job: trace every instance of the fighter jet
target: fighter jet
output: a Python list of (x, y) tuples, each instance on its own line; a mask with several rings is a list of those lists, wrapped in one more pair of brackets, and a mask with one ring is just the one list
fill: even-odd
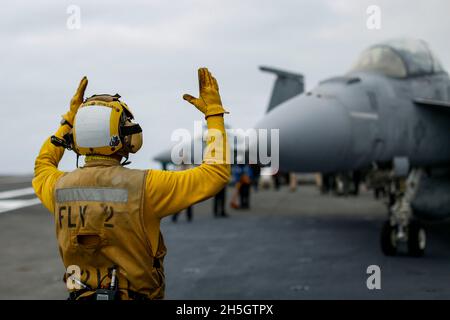
[[(386, 255), (395, 255), (403, 250), (414, 257), (423, 255), (426, 245), (426, 237), (423, 225), (420, 221), (424, 219), (431, 220), (450, 218), (450, 80), (448, 74), (424, 41), (412, 39), (397, 39), (374, 45), (363, 52), (347, 74), (322, 81), (312, 90), (298, 95), (294, 89), (282, 91), (274, 87), (271, 102), (275, 94), (281, 102), (284, 94), (287, 98), (285, 102), (270, 106), (270, 111), (257, 123), (256, 128), (279, 129), (279, 143), (280, 169), (288, 171), (330, 173), (363, 170), (374, 168), (389, 170), (390, 174), (386, 183), (390, 188), (389, 216), (381, 230), (381, 248)], [(298, 88), (298, 81), (290, 80), (291, 88)]]

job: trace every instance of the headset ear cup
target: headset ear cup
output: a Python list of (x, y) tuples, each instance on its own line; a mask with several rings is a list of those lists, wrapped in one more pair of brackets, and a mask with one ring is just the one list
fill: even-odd
[(141, 131), (140, 133), (134, 134), (131, 137), (130, 146), (129, 144), (130, 153), (135, 153), (139, 151), (142, 146), (143, 142), (143, 135)]

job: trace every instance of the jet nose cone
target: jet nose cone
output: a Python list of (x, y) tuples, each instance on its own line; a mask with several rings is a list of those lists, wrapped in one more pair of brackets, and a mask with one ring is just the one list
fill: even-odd
[[(277, 107), (267, 114), (257, 123), (256, 128), (261, 129), (279, 129), (279, 157), (280, 169), (284, 171), (311, 172), (331, 172), (345, 168), (346, 162), (345, 156), (350, 144), (350, 129), (349, 120), (345, 108), (336, 99), (305, 95), (301, 95)], [(274, 150), (272, 145), (271, 150), (273, 155)]]

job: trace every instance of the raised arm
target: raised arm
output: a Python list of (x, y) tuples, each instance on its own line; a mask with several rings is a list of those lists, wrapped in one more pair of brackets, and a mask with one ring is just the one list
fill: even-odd
[[(34, 177), (32, 181), (32, 185), (36, 194), (46, 208), (53, 213), (54, 209), (54, 203), (53, 194), (56, 181), (65, 173), (57, 169), (58, 165), (64, 153), (64, 147), (58, 147), (52, 144), (49, 137), (44, 143), (35, 161), (34, 173)], [(73, 123), (73, 120), (78, 109), (83, 100), (84, 94), (88, 81), (86, 77), (83, 77), (76, 92), (71, 101), (70, 106), (70, 110), (63, 116), (63, 120), (60, 127), (55, 134), (56, 138), (63, 139), (64, 135), (70, 131)]]
[(148, 218), (160, 218), (177, 212), (191, 205), (215, 195), (228, 183), (230, 176), (229, 151), (224, 124), (223, 114), (228, 113), (222, 106), (217, 81), (206, 68), (200, 68), (199, 75), (200, 98), (196, 98), (186, 94), (182, 98), (192, 104), (205, 115), (208, 127), (207, 146), (202, 164), (195, 168), (183, 171), (174, 172), (158, 170), (150, 170), (146, 181), (146, 201), (150, 210)]

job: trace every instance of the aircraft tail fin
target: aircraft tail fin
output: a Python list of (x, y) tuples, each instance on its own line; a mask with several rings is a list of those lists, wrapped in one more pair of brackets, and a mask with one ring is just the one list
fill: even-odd
[(303, 92), (304, 90), (304, 79), (303, 75), (263, 66), (260, 66), (259, 70), (266, 72), (274, 73), (277, 77), (272, 92), (269, 104), (266, 112), (268, 112), (276, 107), (285, 101)]

